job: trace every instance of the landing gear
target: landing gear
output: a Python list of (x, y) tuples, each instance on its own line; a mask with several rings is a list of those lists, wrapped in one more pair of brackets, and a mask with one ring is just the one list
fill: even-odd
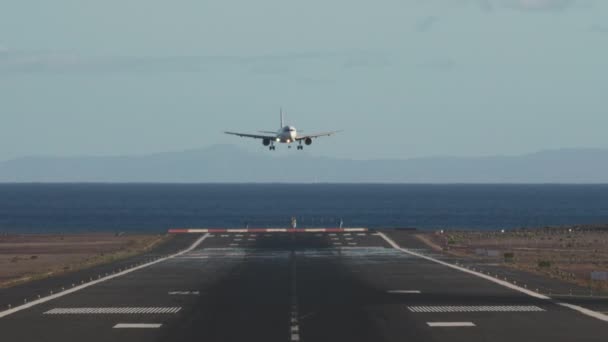
[(277, 149), (276, 148), (274, 145), (270, 145), (269, 148), (269, 150), (273, 151)]
[(298, 151), (299, 150), (303, 150), (304, 147), (302, 145), (298, 145), (300, 146), (297, 146)]

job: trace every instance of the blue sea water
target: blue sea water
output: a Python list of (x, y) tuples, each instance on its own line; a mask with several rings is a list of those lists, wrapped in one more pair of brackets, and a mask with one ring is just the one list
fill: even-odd
[(335, 227), (343, 220), (345, 226), (379, 228), (415, 227), (421, 229), (491, 229), (596, 223), (608, 223), (608, 185), (426, 185), (266, 184), (0, 184), (0, 232), (40, 232), (131, 231), (162, 232), (171, 227), (244, 227), (247, 223), (251, 227), (287, 227), (292, 216), (297, 217), (299, 227)]

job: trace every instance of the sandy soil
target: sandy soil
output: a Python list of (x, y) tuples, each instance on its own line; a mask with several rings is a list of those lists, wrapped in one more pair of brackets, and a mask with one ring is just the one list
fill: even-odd
[(35, 279), (85, 268), (138, 254), (147, 251), (169, 237), (154, 235), (126, 235), (118, 236), (108, 233), (100, 233), (97, 234), (43, 235), (36, 234), (26, 235), (0, 235), (0, 287), (7, 287)]
[(447, 253), (458, 256), (477, 259), (486, 262), (498, 262), (506, 266), (567, 281), (602, 291), (608, 290), (608, 281), (591, 281), (591, 272), (596, 271), (608, 272), (608, 228), (581, 229), (575, 228), (554, 228), (532, 229), (501, 232), (461, 231), (456, 232), (448, 231), (444, 233), (420, 234), (419, 239), (428, 244), (431, 248), (443, 250)]

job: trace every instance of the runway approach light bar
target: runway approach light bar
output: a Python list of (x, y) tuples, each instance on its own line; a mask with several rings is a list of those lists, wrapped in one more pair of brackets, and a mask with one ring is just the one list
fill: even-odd
[(330, 233), (364, 232), (368, 232), (368, 228), (304, 228), (300, 229), (282, 228), (269, 228), (235, 229), (213, 228), (206, 228), (202, 229), (194, 228), (173, 228), (168, 230), (168, 233), (174, 234), (189, 233), (261, 233), (321, 233), (325, 232)]

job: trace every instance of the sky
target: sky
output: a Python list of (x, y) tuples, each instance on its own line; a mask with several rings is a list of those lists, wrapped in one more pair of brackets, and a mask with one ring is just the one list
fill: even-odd
[(270, 153), (258, 142), (222, 134), (224, 130), (252, 132), (279, 128), (279, 107), (284, 108), (288, 122), (306, 133), (342, 129), (341, 135), (317, 140), (307, 151), (313, 155), (356, 159), (405, 158), (432, 156), (473, 156), (525, 154), (548, 149), (575, 148), (608, 148), (606, 133), (608, 125), (608, 0), (336, 0), (332, 1), (140, 0), (72, 1), (0, 0), (0, 161), (26, 156), (135, 155), (200, 148), (228, 142), (259, 153)]

